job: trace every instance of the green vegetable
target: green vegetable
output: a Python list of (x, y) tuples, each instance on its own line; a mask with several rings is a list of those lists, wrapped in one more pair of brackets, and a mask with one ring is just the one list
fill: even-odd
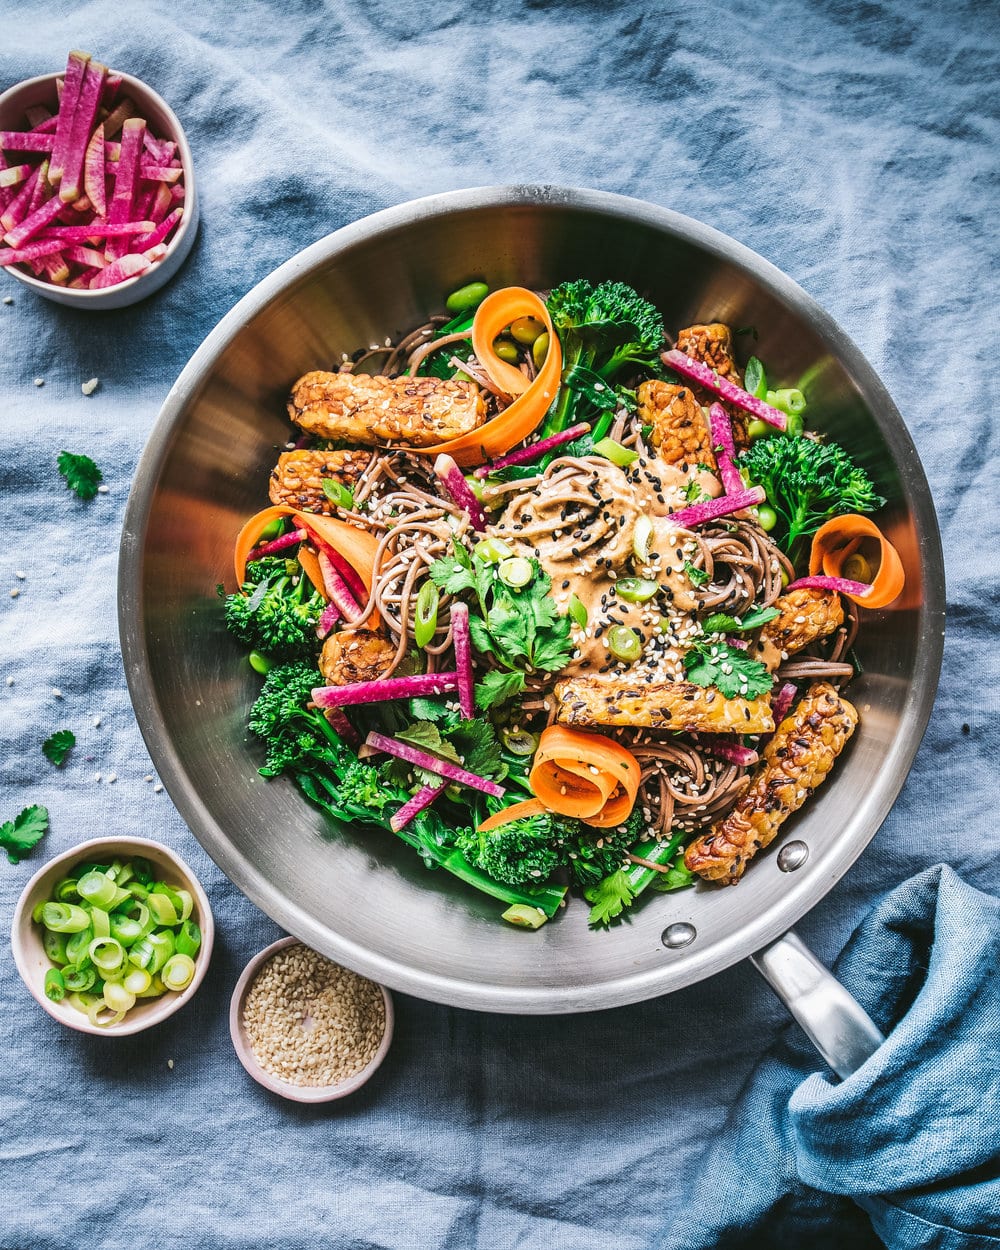
[(515, 904), (502, 913), (502, 919), (515, 926), (535, 930), (541, 927), (549, 918), (541, 908), (519, 904)]
[[(607, 875), (594, 886), (585, 891), (585, 896), (592, 905), (589, 920), (591, 926), (606, 926), (631, 906), (639, 895), (662, 875), (654, 869), (647, 868), (639, 864), (631, 864), (626, 867), (620, 867)], [(635, 855), (652, 863), (668, 864), (687, 834), (683, 832), (674, 832), (667, 842), (648, 842), (637, 845), (632, 849)]]
[(707, 583), (709, 579), (709, 575), (706, 570), (697, 567), (688, 561), (685, 561), (683, 567), (693, 585), (699, 587)]
[(257, 540), (258, 543), (266, 543), (271, 541), (281, 535), (285, 530), (285, 517), (281, 516), (275, 518), (271, 521), (261, 530)]
[(747, 472), (751, 481), (765, 488), (768, 502), (777, 514), (778, 524), (775, 532), (781, 545), (795, 564), (803, 553), (806, 539), (831, 517), (845, 513), (873, 512), (885, 503), (864, 469), (854, 464), (850, 457), (838, 444), (819, 442), (813, 439), (777, 437), (756, 440), (738, 459), (740, 467)]
[(617, 659), (626, 663), (632, 663), (639, 658), (642, 652), (642, 642), (638, 634), (632, 629), (626, 626), (615, 625), (609, 630), (607, 635), (609, 652)]
[(522, 345), (529, 346), (533, 344), (541, 334), (545, 332), (545, 325), (537, 319), (529, 316), (525, 316), (514, 320), (511, 324), (510, 331), (512, 338)]
[(321, 483), (324, 494), (335, 506), (349, 510), (354, 508), (354, 496), (352, 491), (344, 484), (334, 479), (325, 478)]
[(558, 672), (567, 665), (572, 653), (569, 617), (559, 615), (551, 596), (551, 581), (536, 560), (518, 558), (518, 578), (527, 570), (532, 576), (523, 586), (508, 585), (491, 564), (471, 560), (459, 543), (454, 544), (454, 556), (439, 559), (430, 566), (430, 577), (445, 593), (455, 595), (470, 592), (474, 598), (469, 621), (473, 645), (479, 652), (492, 656), (500, 667), (488, 673), (476, 686), (476, 704), (483, 711), (513, 698), (523, 690), (525, 670)]
[(64, 477), (67, 487), (84, 500), (89, 500), (95, 497), (102, 478), (102, 472), (91, 458), (83, 454), (75, 454), (64, 450), (59, 453), (57, 460), (58, 471)]
[(724, 613), (713, 613), (702, 622), (702, 629), (706, 634), (717, 633), (734, 633), (749, 632), (759, 628), (763, 625), (779, 616), (779, 610), (773, 607), (753, 608), (740, 619)]
[(312, 658), (318, 654), (321, 645), (315, 631), (325, 606), (324, 601), (295, 561), (272, 557), (250, 564), (242, 593), (230, 594), (225, 600), (225, 620), (228, 629), (241, 643), (271, 661), (283, 661)]
[(703, 687), (714, 686), (728, 699), (740, 697), (751, 699), (770, 690), (773, 683), (771, 674), (763, 663), (750, 657), (747, 652), (724, 643), (712, 643), (698, 639), (684, 656), (687, 681)]
[(516, 365), (520, 359), (519, 352), (517, 345), (508, 339), (497, 337), (493, 343), (493, 350), (498, 357), (508, 363)]
[(774, 427), (759, 418), (755, 418), (747, 423), (747, 435), (750, 440), (754, 440), (762, 437), (769, 436), (773, 433)]
[(437, 628), (438, 620), (440, 596), (437, 586), (432, 581), (428, 580), (423, 583), (417, 596), (414, 619), (414, 639), (418, 647), (425, 648), (433, 639)]
[(588, 609), (574, 592), (570, 597), (567, 610), (570, 617), (580, 628), (586, 628), (589, 618)]
[(10, 862), (16, 864), (29, 853), (45, 834), (48, 828), (48, 811), (44, 806), (33, 805), (22, 810), (13, 820), (9, 820), (0, 825), (0, 848), (6, 851)]
[(541, 370), (548, 352), (550, 339), (547, 331), (540, 334), (533, 342), (531, 348), (532, 360), (536, 369)]
[(193, 978), (195, 970), (195, 964), (192, 958), (183, 954), (173, 954), (163, 966), (161, 974), (162, 979), (167, 988), (176, 992), (184, 990), (190, 983)]
[(270, 660), (260, 652), (256, 650), (252, 650), (248, 656), (248, 661), (252, 669), (260, 675), (266, 675), (272, 665)]
[(539, 735), (522, 729), (505, 728), (500, 731), (504, 746), (514, 755), (526, 757), (533, 756), (537, 748), (539, 740)]
[(41, 748), (44, 755), (56, 767), (62, 766), (76, 741), (75, 734), (70, 730), (64, 729), (56, 731), (46, 739)]
[(767, 392), (767, 382), (765, 370), (761, 361), (755, 356), (750, 356), (744, 371), (744, 389), (749, 393), (759, 399), (765, 399)]
[(778, 519), (777, 514), (770, 505), (763, 504), (758, 506), (757, 512), (758, 516), (758, 521), (762, 529), (766, 532), (772, 531), (777, 523)]
[(773, 391), (767, 391), (765, 396), (766, 402), (784, 412), (789, 416), (802, 414), (807, 406), (806, 400), (802, 391), (796, 388), (784, 388)]
[(467, 313), (477, 307), (486, 297), (489, 293), (489, 287), (485, 282), (475, 281), (469, 283), (454, 291), (448, 296), (445, 302), (446, 309), (453, 314)]
[(44, 980), (44, 991), (47, 998), (54, 1002), (60, 1002), (64, 999), (67, 988), (61, 971), (56, 968), (49, 968), (46, 972)]
[(503, 560), (498, 567), (499, 576), (506, 586), (516, 589), (521, 589), (529, 583), (534, 575), (534, 569), (530, 560), (515, 556)]
[[(659, 355), (665, 340), (663, 321), (658, 310), (625, 283), (607, 281), (595, 286), (584, 278), (558, 285), (548, 297), (548, 309), (563, 348), (563, 384), (555, 406), (541, 429), (542, 438), (556, 433), (603, 410), (617, 407), (622, 397), (615, 394), (612, 383), (627, 367), (659, 370)], [(573, 443), (557, 454), (581, 454)], [(593, 430), (591, 437), (596, 443), (603, 435)]]
[(593, 453), (604, 457), (620, 467), (625, 468), (639, 458), (638, 452), (628, 448), (610, 438), (604, 438), (594, 444)]
[(638, 578), (623, 578), (616, 581), (615, 588), (618, 597), (628, 602), (641, 604), (648, 602), (655, 597), (659, 589), (658, 583), (650, 579)]

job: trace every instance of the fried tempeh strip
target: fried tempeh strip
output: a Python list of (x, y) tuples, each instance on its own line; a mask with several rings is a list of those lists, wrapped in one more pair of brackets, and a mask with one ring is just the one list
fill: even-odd
[(830, 591), (800, 587), (780, 595), (772, 604), (781, 613), (762, 627), (760, 639), (761, 644), (770, 644), (786, 655), (790, 655), (831, 634), (843, 624), (844, 612), (840, 595)]
[(311, 450), (293, 450), (282, 454), (271, 474), (268, 496), (273, 504), (290, 506), (302, 511), (335, 515), (336, 507), (324, 492), (322, 483), (327, 478), (348, 487), (354, 487), (371, 459), (372, 452), (353, 450), (319, 451)]
[[(717, 373), (742, 388), (743, 382), (734, 354), (732, 333), (728, 325), (721, 323), (709, 323), (690, 326), (679, 331), (676, 345), (677, 349), (711, 367)], [(745, 448), (749, 441), (746, 434), (746, 414), (729, 404), (722, 403), (731, 417), (735, 446), (739, 449)], [(717, 398), (702, 389), (700, 396), (707, 405)]]
[(396, 647), (385, 635), (375, 631), (360, 629), (356, 631), (348, 630), (332, 634), (325, 640), (320, 657), (319, 668), (330, 685), (347, 685), (360, 682), (377, 680), (382, 677), (395, 655)]
[(702, 687), (689, 682), (637, 682), (634, 678), (569, 677), (556, 683), (553, 693), (557, 705), (556, 720), (561, 723), (583, 726), (610, 726), (643, 727), (678, 731), (751, 734), (769, 733), (774, 727), (769, 694), (749, 700), (740, 698), (726, 699), (718, 690)]
[(642, 382), (637, 391), (638, 414), (642, 424), (653, 426), (649, 441), (657, 450), (659, 457), (667, 463), (682, 467), (686, 471), (698, 464), (704, 465), (710, 472), (715, 472), (717, 467), (711, 444), (711, 436), (704, 413), (690, 386), (673, 384), (655, 379)]
[(814, 683), (769, 741), (750, 784), (727, 815), (713, 825), (709, 832), (695, 840), (685, 851), (685, 866), (706, 879), (736, 884), (750, 859), (774, 839), (786, 818), (801, 807), (807, 798), (825, 779), (858, 724), (858, 712), (827, 682)]
[(477, 429), (486, 419), (485, 403), (478, 387), (473, 383), (429, 377), (389, 377), (315, 371), (302, 376), (293, 387), (287, 410), (292, 421), (316, 436), (366, 446), (400, 443), (417, 447), (431, 446)]

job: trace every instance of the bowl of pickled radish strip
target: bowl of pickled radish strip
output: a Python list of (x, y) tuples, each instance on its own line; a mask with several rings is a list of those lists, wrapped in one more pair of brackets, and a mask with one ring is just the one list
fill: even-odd
[(150, 839), (105, 837), (84, 842), (46, 863), (26, 885), (15, 910), (12, 928), (12, 949), (19, 973), (35, 999), (55, 1020), (86, 1033), (128, 1035), (147, 1029), (170, 1016), (194, 995), (206, 972), (214, 937), (214, 923), (207, 895), (187, 864), (171, 849)]

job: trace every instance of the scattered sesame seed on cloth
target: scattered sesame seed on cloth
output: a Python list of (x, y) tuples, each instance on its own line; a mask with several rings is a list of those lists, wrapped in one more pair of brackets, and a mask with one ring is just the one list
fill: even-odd
[(243, 1007), (243, 1023), (253, 1055), (268, 1074), (294, 1085), (319, 1087), (340, 1084), (366, 1067), (377, 1051), (385, 1031), (385, 1005), (380, 986), (336, 964), (302, 944), (282, 948), (264, 964), (248, 988)]

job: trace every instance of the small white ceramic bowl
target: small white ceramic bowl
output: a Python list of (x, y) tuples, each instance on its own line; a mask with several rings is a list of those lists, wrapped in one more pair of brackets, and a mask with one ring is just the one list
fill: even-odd
[[(97, 290), (68, 289), (38, 278), (16, 266), (4, 266), (1, 271), (46, 298), (65, 305), (82, 309), (109, 310), (134, 304), (164, 286), (183, 264), (193, 244), (197, 230), (199, 211), (192, 156), (183, 128), (168, 104), (151, 88), (135, 77), (123, 72), (119, 97), (127, 95), (135, 102), (139, 116), (143, 116), (156, 137), (176, 142), (178, 155), (182, 164), (185, 192), (184, 213), (168, 244), (165, 257), (143, 273), (114, 286)], [(56, 80), (63, 75), (61, 71), (23, 81), (0, 94), (0, 130), (21, 130), (26, 109), (42, 104), (54, 111), (58, 104)]]
[(295, 937), (285, 937), (269, 945), (250, 960), (237, 983), (231, 1000), (230, 1011), (230, 1033), (237, 1056), (248, 1074), (263, 1087), (287, 1099), (305, 1103), (321, 1103), (337, 1100), (353, 1093), (366, 1083), (380, 1066), (389, 1050), (394, 1030), (394, 1009), (390, 992), (385, 986), (379, 985), (383, 998), (385, 1011), (384, 1032), (378, 1048), (369, 1063), (361, 1070), (340, 1083), (329, 1086), (302, 1086), (281, 1080), (263, 1069), (257, 1061), (244, 1027), (243, 1014), (244, 1001), (250, 984), (267, 960), (280, 951), (301, 943)]
[[(16, 966), (29, 991), (49, 1015), (67, 1027), (83, 1032), (105, 1036), (120, 1036), (138, 1033), (159, 1023), (176, 1012), (194, 996), (206, 973), (214, 942), (214, 922), (208, 899), (200, 883), (180, 856), (162, 844), (141, 837), (105, 837), (83, 842), (46, 863), (27, 883), (16, 905), (12, 924), (11, 943)], [(75, 865), (86, 862), (104, 863), (116, 858), (129, 858), (137, 856), (147, 858), (165, 883), (188, 890), (195, 900), (192, 918), (201, 928), (202, 941), (195, 960), (195, 972), (190, 984), (180, 993), (169, 992), (156, 999), (139, 1000), (120, 1023), (98, 1027), (65, 999), (56, 1004), (44, 992), (45, 974), (52, 965), (43, 948), (43, 929), (32, 921), (32, 911), (38, 902), (49, 899), (54, 885)]]

